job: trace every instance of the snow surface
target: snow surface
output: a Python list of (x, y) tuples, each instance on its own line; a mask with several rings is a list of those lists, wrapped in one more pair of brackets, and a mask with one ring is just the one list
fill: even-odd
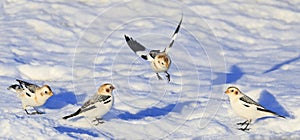
[[(182, 1), (161, 1), (155, 0), (147, 1), (135, 0), (131, 1), (109, 0), (77, 0), (73, 1), (65, 0), (5, 0), (0, 2), (0, 71), (2, 95), (0, 102), (0, 139), (7, 139), (126, 139), (300, 139), (300, 96), (299, 92), (300, 86), (300, 46), (299, 34), (300, 30), (300, 1), (296, 0), (286, 1), (240, 1), (224, 0), (205, 2), (188, 0)], [(183, 12), (183, 19), (182, 27), (170, 53), (173, 62), (169, 71), (171, 75), (171, 82), (159, 81), (151, 69), (149, 63), (142, 60), (131, 51), (125, 42), (124, 34), (131, 36), (150, 49), (162, 49), (168, 45), (170, 38), (180, 19)], [(249, 132), (244, 132), (237, 130), (236, 123), (245, 120), (235, 115), (224, 92), (229, 85), (235, 85), (248, 95), (266, 107), (288, 118), (266, 118), (260, 119), (253, 123)], [(104, 117), (105, 123), (94, 127), (89, 121), (83, 118), (73, 121), (65, 121), (60, 118), (75, 111), (90, 97), (94, 94), (98, 86), (107, 82), (113, 83), (118, 88), (114, 91), (115, 103), (111, 111)], [(21, 103), (16, 95), (5, 89), (10, 85), (15, 83), (16, 78), (23, 79), (40, 85), (45, 84), (50, 85), (55, 94), (45, 105), (39, 108), (46, 114), (27, 116), (21, 108)]]

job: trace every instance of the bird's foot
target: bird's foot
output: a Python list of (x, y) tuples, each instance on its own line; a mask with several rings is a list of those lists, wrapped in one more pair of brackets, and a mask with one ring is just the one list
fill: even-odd
[(94, 125), (96, 126), (100, 124), (103, 124), (104, 122), (105, 121), (101, 118), (97, 118), (91, 122), (96, 123)]
[(37, 112), (32, 112), (35, 114), (45, 114), (43, 112), (35, 111)]
[(239, 130), (246, 131), (247, 129), (247, 131), (251, 129), (247, 127), (250, 125), (251, 121), (252, 120), (248, 121), (249, 120), (246, 121), (242, 123), (238, 123), (238, 125), (243, 125), (241, 126), (246, 125), (244, 128), (239, 128)]
[(237, 130), (245, 131), (249, 131), (251, 129), (249, 128), (240, 128)]
[(34, 107), (32, 108), (36, 111), (32, 113), (36, 114), (44, 114), (44, 113), (39, 111)]
[(242, 127), (244, 125), (249, 121), (247, 120), (244, 122), (237, 123), (237, 125), (241, 125)]
[(25, 110), (26, 114), (29, 115), (43, 114), (45, 113), (42, 112), (38, 112), (40, 111), (35, 110), (35, 112), (33, 112), (29, 113), (26, 108)]
[(40, 114), (45, 114), (42, 112), (30, 112), (32, 113), (25, 112), (29, 115), (33, 115)]

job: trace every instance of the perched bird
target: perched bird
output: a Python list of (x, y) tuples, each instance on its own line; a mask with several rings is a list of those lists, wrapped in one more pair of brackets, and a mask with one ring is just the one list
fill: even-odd
[[(19, 84), (15, 84), (8, 87), (8, 90), (10, 90), (17, 93), (18, 97), (21, 99), (23, 108), (27, 114), (42, 114), (42, 113), (38, 111), (35, 107), (44, 105), (47, 100), (52, 96), (53, 96), (53, 93), (51, 89), (48, 85), (43, 85), (42, 87), (36, 86), (38, 85), (33, 84), (20, 80), (17, 79), (15, 80), (19, 82)], [(29, 113), (26, 108), (26, 107), (30, 107), (28, 106), (33, 107), (33, 108), (36, 112)]]
[(106, 83), (106, 84), (101, 85), (98, 89), (97, 93), (90, 99), (83, 104), (81, 108), (80, 108), (74, 113), (67, 116), (63, 117), (63, 119), (67, 119), (76, 116), (84, 116), (90, 119), (94, 119), (93, 122), (97, 122), (96, 126), (97, 125), (100, 123), (103, 123), (102, 116), (106, 114), (111, 108), (113, 104), (113, 100), (112, 91), (116, 88), (111, 84)]
[(249, 97), (244, 94), (236, 87), (231, 86), (230, 88), (229, 86), (225, 92), (229, 97), (230, 101), (230, 103), (234, 111), (240, 116), (246, 119), (246, 121), (241, 123), (237, 123), (237, 125), (241, 125), (241, 126), (245, 125), (247, 126), (243, 128), (239, 128), (239, 130), (245, 131), (250, 129), (248, 127), (252, 120), (253, 120), (264, 117), (271, 116), (286, 118), (272, 111), (265, 108), (261, 105), (253, 100)]
[(132, 38), (127, 36), (128, 35), (124, 35), (126, 41), (129, 47), (139, 56), (145, 60), (150, 61), (151, 63), (152, 70), (155, 72), (159, 80), (163, 80), (162, 79), (158, 73), (164, 72), (168, 75), (165, 76), (169, 79), (167, 80), (170, 81), (170, 74), (167, 72), (171, 64), (171, 60), (169, 56), (168, 57), (168, 53), (174, 43), (175, 39), (176, 38), (180, 28), (182, 21), (182, 16), (181, 19), (175, 31), (172, 36), (171, 42), (170, 43), (163, 51), (157, 50), (150, 50), (146, 48), (142, 45), (136, 41)]

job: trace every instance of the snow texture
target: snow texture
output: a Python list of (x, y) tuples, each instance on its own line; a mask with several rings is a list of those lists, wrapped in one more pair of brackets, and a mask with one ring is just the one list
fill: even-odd
[[(0, 139), (166, 139), (300, 139), (300, 81), (300, 42), (299, 38), (300, 26), (300, 1), (295, 0), (287, 1), (240, 1), (232, 0), (204, 1), (180, 0), (176, 1), (142, 0), (123, 1), (117, 0), (77, 0), (73, 1), (63, 0), (1, 0), (0, 5), (0, 61), (1, 93), (2, 97), (0, 101)], [(125, 41), (124, 34), (131, 36), (150, 49), (163, 50), (167, 45), (183, 13), (183, 20), (181, 28), (170, 53), (172, 64), (169, 72), (172, 80), (169, 84), (166, 79), (159, 81), (150, 67), (149, 63), (141, 59), (130, 50)], [(235, 114), (230, 106), (228, 98), (224, 93), (225, 89), (232, 85), (237, 86), (246, 94), (267, 108), (287, 118), (265, 118), (259, 119), (252, 123), (250, 131), (244, 132), (237, 129), (236, 123), (244, 120)], [(105, 123), (97, 126), (92, 125), (89, 120), (83, 118), (67, 121), (60, 119), (64, 116), (74, 112), (90, 97), (96, 92), (98, 86), (107, 82), (111, 83), (117, 88), (114, 92), (115, 101), (111, 111), (104, 117)], [(54, 96), (49, 99), (45, 105), (38, 108), (46, 114), (38, 115), (26, 115), (21, 107), (21, 103), (14, 93), (7, 90), (10, 85), (16, 83), (15, 79), (22, 79), (40, 85), (49, 84), (54, 92)]]

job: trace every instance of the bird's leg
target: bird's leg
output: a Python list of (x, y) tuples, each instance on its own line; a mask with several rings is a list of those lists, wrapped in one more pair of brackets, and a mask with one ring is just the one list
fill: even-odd
[(32, 108), (36, 111), (34, 112), (29, 113), (26, 108), (24, 109), (27, 115), (32, 115), (39, 114), (43, 114), (43, 113), (38, 111), (35, 107)]
[(97, 118), (95, 119), (99, 122), (97, 123), (103, 124), (104, 122), (105, 121), (101, 118)]
[(170, 75), (167, 71), (164, 73), (168, 74), (165, 76), (168, 78), (168, 82), (170, 82)]
[(28, 109), (24, 109), (27, 115), (32, 115), (39, 114), (36, 112), (32, 112), (30, 113), (26, 110)]
[(244, 122), (237, 123), (237, 125), (241, 125), (242, 127), (244, 125), (249, 121), (247, 120)]
[(34, 114), (43, 114), (43, 113), (38, 111), (34, 106), (33, 109), (37, 112), (31, 113)]
[(242, 128), (239, 128), (239, 130), (246, 131), (244, 130), (249, 130), (251, 129), (247, 127), (250, 125), (251, 121), (251, 120), (248, 121), (247, 119), (246, 127)]
[(26, 108), (24, 109), (27, 115), (31, 115), (30, 114), (27, 110)]
[(162, 80), (161, 76), (157, 73), (156, 74), (159, 80)]
[(97, 123), (93, 125), (96, 125), (97, 127), (97, 125), (105, 123), (103, 122), (105, 121), (101, 118), (94, 118), (96, 119), (91, 122), (95, 122)]

